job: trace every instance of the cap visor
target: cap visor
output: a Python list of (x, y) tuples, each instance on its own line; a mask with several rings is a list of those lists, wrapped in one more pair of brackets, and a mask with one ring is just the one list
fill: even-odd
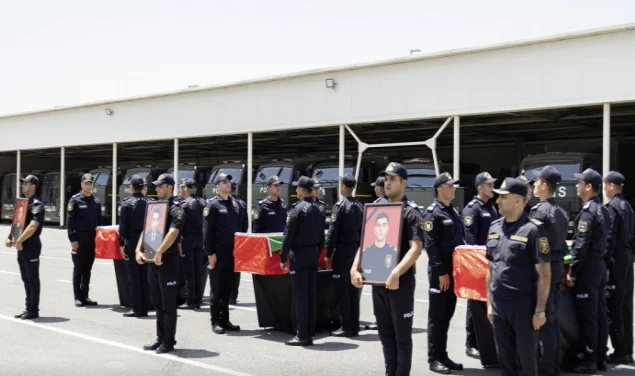
[(453, 180), (449, 180), (443, 184), (449, 185), (452, 185), (457, 183), (459, 181), (455, 179), (451, 179)]
[(19, 182), (24, 182), (22, 183), (27, 182), (27, 180), (23, 178), (18, 179), (21, 181)]
[(163, 181), (159, 180), (155, 181), (153, 181), (152, 184), (156, 186), (163, 184)]
[(498, 189), (494, 189), (493, 191), (498, 194), (501, 195), (505, 195), (510, 194), (510, 192), (506, 190)]
[(371, 183), (370, 186), (372, 187), (374, 187), (378, 184), (374, 183)]
[(579, 180), (584, 180), (584, 175), (579, 173), (574, 173), (574, 177)]
[(492, 184), (496, 182), (498, 180), (493, 178), (492, 179), (488, 179), (486, 180), (482, 183), (480, 184)]
[(379, 173), (379, 176), (387, 176), (385, 175), (392, 176), (396, 176), (400, 175), (396, 173), (391, 171), (383, 171)]
[(298, 186), (299, 182), (297, 181), (293, 181), (295, 182), (292, 182), (293, 187), (294, 186)]
[(281, 185), (285, 183), (279, 180), (277, 181), (276, 181), (270, 184), (271, 185)]

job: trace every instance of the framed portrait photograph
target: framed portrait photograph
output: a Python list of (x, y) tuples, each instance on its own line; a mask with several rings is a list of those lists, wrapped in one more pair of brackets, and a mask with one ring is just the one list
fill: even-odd
[(147, 202), (144, 223), (143, 244), (142, 244), (148, 264), (154, 262), (154, 258), (165, 236), (167, 220), (168, 201), (153, 201), (151, 202)]
[(14, 205), (14, 215), (11, 228), (11, 233), (12, 239), (14, 243), (17, 241), (24, 230), (26, 225), (26, 221), (28, 206), (28, 199), (24, 198), (17, 198)]
[(364, 208), (364, 217), (362, 229), (361, 260), (361, 273), (363, 277), (363, 283), (371, 285), (384, 286), (388, 277), (398, 263), (400, 258), (400, 245), (403, 217), (404, 203), (377, 203), (375, 204), (366, 204)]

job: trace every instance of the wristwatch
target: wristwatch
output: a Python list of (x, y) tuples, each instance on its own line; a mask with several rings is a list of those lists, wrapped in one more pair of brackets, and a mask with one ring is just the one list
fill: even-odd
[(546, 316), (545, 312), (543, 311), (541, 312), (535, 312), (537, 313), (533, 314), (539, 318), (545, 318)]

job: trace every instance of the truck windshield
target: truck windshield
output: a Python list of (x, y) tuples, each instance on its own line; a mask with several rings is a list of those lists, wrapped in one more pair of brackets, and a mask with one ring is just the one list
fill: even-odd
[(105, 172), (99, 172), (101, 173), (94, 174), (94, 186), (107, 186), (110, 176), (110, 174)]
[[(292, 170), (290, 167), (286, 167), (282, 168), (277, 166), (272, 166), (268, 167), (264, 167), (256, 173), (256, 177), (254, 183), (258, 183), (265, 184), (268, 177), (275, 175), (278, 175), (279, 179), (284, 183), (290, 183), (291, 176)], [(263, 175), (263, 177), (260, 176)]]
[(434, 169), (422, 168), (410, 168), (406, 167), (408, 169), (408, 173), (407, 188), (429, 188), (433, 187), (436, 174)]
[(560, 173), (563, 181), (578, 181), (574, 174), (581, 173), (581, 163), (577, 162), (563, 162), (549, 163), (549, 161), (532, 161), (532, 162), (524, 164), (523, 168), (525, 171), (525, 176), (529, 178), (534, 178), (536, 173), (540, 172), (544, 167), (548, 165), (553, 167), (557, 169)]
[(241, 181), (241, 177), (243, 169), (241, 168), (221, 168), (221, 169), (214, 171), (210, 176), (209, 181), (208, 179), (208, 184), (213, 184), (215, 176), (220, 173), (223, 173), (227, 175), (231, 175), (232, 177), (232, 181), (235, 182), (239, 183)]
[[(179, 170), (178, 173), (177, 182), (179, 182), (183, 179), (194, 179), (195, 171), (193, 170)], [(169, 173), (173, 175), (173, 170)]]
[(145, 180), (146, 180), (148, 175), (149, 175), (149, 171), (143, 171), (141, 172), (129, 172), (127, 173), (123, 182), (122, 185), (128, 185), (130, 184), (130, 180), (134, 174), (138, 175), (144, 179)]
[[(312, 176), (314, 179), (322, 171), (322, 175), (318, 179), (322, 182), (337, 182), (339, 174), (339, 167), (319, 167), (319, 166), (314, 169)], [(353, 167), (344, 167), (344, 174), (354, 174)]]

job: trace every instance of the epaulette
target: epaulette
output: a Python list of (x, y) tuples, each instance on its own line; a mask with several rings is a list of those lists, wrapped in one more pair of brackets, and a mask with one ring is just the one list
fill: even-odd
[(543, 202), (540, 202), (538, 203), (530, 209), (534, 210), (532, 209), (537, 209), (542, 203)]
[(43, 204), (43, 202), (36, 198), (33, 199), (33, 204)]
[(503, 217), (500, 218), (492, 222), (493, 223), (491, 224), (496, 223), (501, 221), (505, 218)]
[(533, 223), (539, 226), (544, 224), (540, 221), (536, 219), (529, 217), (527, 218)]
[(97, 197), (93, 196), (94, 197), (94, 201), (96, 204), (100, 204), (100, 201)]
[(408, 206), (418, 209), (420, 207), (415, 203), (417, 202), (411, 201), (413, 200), (408, 200), (407, 203)]
[(124, 202), (131, 199), (132, 197), (133, 199), (133, 196), (129, 196), (127, 197), (123, 200)]
[(589, 201), (581, 208), (584, 210), (585, 210), (589, 209), (591, 205), (591, 201)]
[(215, 196), (213, 197), (209, 199), (208, 198), (208, 202), (212, 202), (216, 200), (218, 200), (219, 196)]
[(81, 193), (78, 193), (74, 195), (73, 194), (72, 198), (76, 198), (80, 197)]
[(259, 204), (261, 205), (262, 204), (265, 202), (266, 202), (267, 199), (261, 199), (263, 200), (259, 200), (258, 203)]
[(333, 205), (338, 205), (342, 203), (343, 201), (344, 200), (340, 200), (338, 201)]
[(435, 201), (434, 203), (431, 204), (427, 209), (428, 212), (432, 212), (437, 205)]
[(478, 201), (475, 199), (471, 200), (468, 204), (468, 208), (469, 206), (470, 208), (474, 206), (473, 205)]

